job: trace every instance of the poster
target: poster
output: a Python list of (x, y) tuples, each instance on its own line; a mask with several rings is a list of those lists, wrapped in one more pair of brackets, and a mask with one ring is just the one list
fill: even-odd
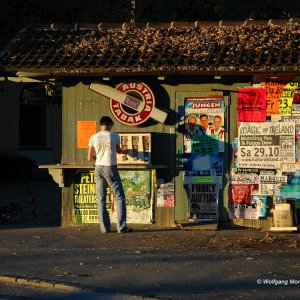
[(252, 204), (252, 195), (257, 194), (259, 189), (259, 178), (257, 174), (239, 174), (231, 173), (230, 177), (229, 200), (229, 218), (232, 219), (238, 218), (239, 219), (257, 219), (257, 214), (256, 210)]
[(256, 219), (266, 217), (267, 203), (267, 196), (263, 195), (252, 195), (252, 208), (255, 208), (257, 213), (257, 215)]
[(292, 111), (292, 115), (295, 116), (300, 116), (300, 86), (298, 82), (298, 86), (297, 90), (295, 90), (293, 94)]
[[(74, 196), (74, 223), (98, 223), (98, 209), (97, 204), (96, 189), (94, 177), (94, 172), (87, 170), (78, 170), (74, 178), (74, 188), (73, 192)], [(110, 209), (109, 201), (107, 201), (108, 207)]]
[(260, 185), (259, 194), (262, 195), (273, 195), (274, 193), (275, 186), (281, 186), (282, 184), (287, 182), (287, 176), (281, 175), (259, 175), (259, 181)]
[[(127, 223), (152, 223), (152, 208), (153, 200), (151, 191), (152, 185), (151, 175), (151, 171), (147, 170), (120, 170), (119, 172), (121, 177), (126, 198), (127, 216)], [(116, 211), (111, 209), (111, 218), (112, 222), (116, 222)]]
[(207, 154), (211, 153), (214, 154), (220, 152), (224, 152), (225, 131), (224, 126), (224, 97), (195, 97), (191, 98), (185, 98), (185, 124), (184, 143), (185, 153), (196, 153)]
[(174, 207), (175, 205), (175, 195), (174, 180), (165, 183), (163, 179), (157, 179), (157, 207)]
[(254, 195), (258, 192), (259, 184), (243, 183), (232, 183), (229, 192), (229, 219), (257, 219), (257, 212), (256, 208), (252, 204), (252, 195)]
[(184, 175), (185, 177), (194, 176), (222, 176), (223, 172), (223, 155), (224, 154), (221, 153), (217, 154), (209, 154), (211, 155), (205, 154), (191, 154), (186, 157), (184, 161)]
[[(273, 115), (290, 116), (292, 113), (293, 99), (293, 95), (295, 91), (298, 87), (299, 82), (280, 80), (275, 80), (271, 81), (267, 81), (262, 84), (266, 90), (267, 114), (269, 116)], [(297, 109), (297, 103), (296, 105), (294, 109)]]
[(208, 221), (218, 221), (218, 189), (216, 183), (192, 183), (190, 186), (190, 195), (189, 199), (190, 199), (189, 205), (190, 209), (190, 219)]
[(257, 123), (243, 122), (239, 124), (238, 133), (238, 167), (269, 168), (280, 168), (281, 163), (295, 163), (295, 123), (289, 122), (275, 122)]
[(77, 148), (88, 148), (88, 143), (91, 136), (96, 133), (96, 121), (77, 121)]
[(262, 88), (238, 88), (238, 122), (266, 122), (266, 90)]
[[(153, 201), (152, 197), (151, 188), (152, 181), (151, 176), (151, 171), (139, 170), (129, 170), (125, 171), (119, 171), (121, 177), (126, 198), (127, 216), (127, 223), (148, 223), (152, 222), (152, 205)], [(74, 196), (74, 223), (98, 223), (98, 212), (94, 171), (90, 170), (78, 170), (74, 178), (74, 188), (73, 192)], [(110, 215), (111, 222), (115, 224), (116, 218), (116, 214), (113, 194), (108, 187), (106, 201), (107, 205), (107, 209)]]
[(129, 134), (125, 133), (120, 133), (120, 140), (122, 149), (127, 149), (129, 154), (117, 154), (117, 161), (118, 165), (127, 164), (144, 164), (146, 165), (151, 164), (151, 133), (144, 133), (140, 134), (134, 133)]

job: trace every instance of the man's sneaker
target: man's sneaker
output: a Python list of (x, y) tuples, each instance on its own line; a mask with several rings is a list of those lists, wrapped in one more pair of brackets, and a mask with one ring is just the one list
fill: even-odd
[(120, 233), (127, 233), (132, 232), (132, 229), (127, 228), (129, 227), (125, 227), (118, 232)]

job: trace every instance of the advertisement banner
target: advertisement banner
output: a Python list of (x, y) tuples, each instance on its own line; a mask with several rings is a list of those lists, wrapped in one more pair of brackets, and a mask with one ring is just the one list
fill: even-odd
[(238, 122), (266, 122), (266, 90), (261, 88), (238, 88)]
[(255, 168), (280, 168), (281, 163), (295, 163), (295, 123), (287, 122), (277, 122), (255, 123), (243, 122), (239, 124), (238, 133), (238, 167), (246, 168), (250, 167)]

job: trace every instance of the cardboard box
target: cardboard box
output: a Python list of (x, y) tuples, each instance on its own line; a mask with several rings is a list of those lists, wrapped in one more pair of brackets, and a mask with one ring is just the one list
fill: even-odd
[(292, 227), (293, 225), (293, 212), (289, 203), (283, 203), (281, 204), (275, 204), (275, 209), (273, 209), (274, 223), (276, 228), (277, 227)]

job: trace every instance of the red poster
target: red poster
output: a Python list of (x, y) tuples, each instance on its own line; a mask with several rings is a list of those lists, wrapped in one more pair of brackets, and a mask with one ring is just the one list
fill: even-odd
[(238, 88), (238, 122), (266, 122), (266, 90), (262, 88)]
[(257, 192), (259, 188), (260, 187), (256, 184), (232, 184), (231, 186), (231, 190), (229, 196), (229, 204), (235, 204), (244, 205), (251, 204), (252, 202), (252, 194), (258, 193)]

